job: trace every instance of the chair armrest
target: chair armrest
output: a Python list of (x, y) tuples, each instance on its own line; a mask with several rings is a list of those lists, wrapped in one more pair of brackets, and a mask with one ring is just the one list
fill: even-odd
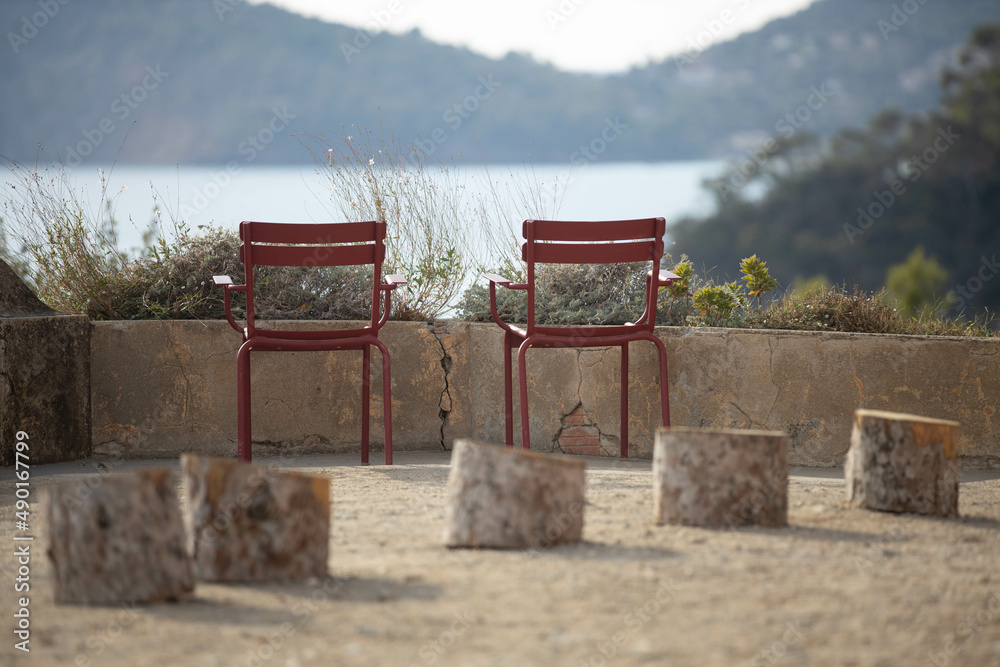
[[(679, 280), (681, 277), (669, 271), (659, 270), (658, 275), (658, 282), (662, 284), (668, 284), (675, 280)], [(648, 275), (651, 277), (653, 272), (651, 270)]]
[(398, 286), (408, 284), (404, 276), (397, 274), (391, 274), (384, 277), (385, 282), (379, 286), (379, 290), (383, 292), (383, 296), (381, 309), (382, 313), (377, 324), (376, 330), (384, 326), (388, 319), (389, 315), (391, 300), (391, 293)]
[(512, 281), (504, 277), (497, 274), (489, 273), (484, 273), (483, 277), (490, 281), (490, 282), (498, 284), (505, 287), (511, 284)]
[(408, 283), (404, 276), (397, 274), (393, 274), (384, 277), (385, 283), (379, 287), (382, 289), (393, 289), (397, 286), (403, 285), (407, 285)]
[(509, 289), (526, 290), (527, 288), (527, 284), (519, 283), (515, 283), (508, 279), (497, 274), (488, 273), (484, 273), (483, 276), (490, 281), (492, 287), (493, 284), (502, 286)]
[(246, 337), (246, 330), (240, 327), (232, 315), (230, 293), (234, 291), (246, 292), (248, 286), (244, 285), (233, 285), (232, 279), (226, 275), (217, 275), (212, 278), (216, 285), (224, 286), (224, 310), (226, 319), (232, 328)]

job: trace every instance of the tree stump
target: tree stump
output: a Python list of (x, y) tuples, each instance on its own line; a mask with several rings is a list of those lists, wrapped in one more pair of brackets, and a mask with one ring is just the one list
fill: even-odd
[(176, 476), (170, 470), (150, 470), (136, 473), (116, 473), (93, 479), (94, 483), (64, 482), (46, 490), (46, 510), (49, 535), (48, 555), (53, 566), (56, 602), (105, 605), (177, 599), (192, 591), (195, 585), (191, 559), (188, 553), (176, 488)]
[(195, 574), (198, 579), (215, 582), (255, 582), (323, 577), (328, 575), (330, 515), (330, 482), (326, 478), (291, 472), (280, 472), (269, 468), (233, 460), (186, 454), (181, 457), (188, 500), (186, 519), (193, 544)]
[(956, 516), (958, 512), (958, 479), (957, 446), (960, 426), (958, 422), (921, 417), (914, 415), (862, 409), (856, 411), (850, 446), (845, 462), (845, 472), (848, 500), (852, 506), (877, 510), (943, 516)]
[(541, 454), (500, 446), (484, 445), (465, 440), (455, 440), (449, 477), (444, 542), (449, 547), (526, 548), (542, 548), (579, 542), (582, 533), (585, 501), (585, 462), (550, 454)]
[(706, 527), (787, 526), (787, 454), (789, 437), (786, 433), (748, 430), (707, 430), (673, 427), (658, 429), (653, 456), (655, 519), (657, 524), (677, 524)]

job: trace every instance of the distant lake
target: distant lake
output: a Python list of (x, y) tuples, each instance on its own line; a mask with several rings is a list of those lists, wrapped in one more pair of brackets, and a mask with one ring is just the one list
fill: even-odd
[[(181, 216), (192, 229), (208, 224), (235, 229), (241, 220), (292, 221), (325, 221), (342, 219), (335, 204), (330, 198), (330, 191), (312, 166), (240, 166), (238, 173), (227, 174), (224, 167), (173, 167), (128, 165), (116, 167), (108, 176), (108, 195), (116, 195), (114, 211), (119, 224), (120, 246), (126, 250), (139, 245), (141, 234), (152, 218), (154, 203), (151, 185), (157, 191), (161, 207)], [(565, 185), (554, 216), (563, 219), (618, 219), (663, 216), (669, 223), (687, 215), (711, 214), (714, 205), (710, 193), (700, 186), (704, 178), (720, 175), (725, 164), (719, 160), (651, 163), (595, 163), (570, 171), (567, 164), (533, 165), (534, 180), (545, 189), (558, 182)], [(93, 206), (99, 202), (100, 190), (96, 167), (81, 166), (72, 173), (77, 187), (85, 187)], [(525, 174), (522, 165), (489, 165), (490, 179), (494, 180)], [(467, 169), (467, 189), (476, 189), (482, 167)]]

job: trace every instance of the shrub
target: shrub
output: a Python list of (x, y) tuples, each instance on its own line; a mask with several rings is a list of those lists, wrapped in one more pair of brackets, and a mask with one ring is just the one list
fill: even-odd
[(409, 282), (393, 294), (392, 315), (398, 319), (434, 318), (444, 311), (459, 293), (468, 271), (466, 225), (462, 215), (461, 186), (455, 165), (425, 164), (422, 151), (397, 140), (394, 135), (354, 126), (350, 134), (343, 130), (339, 136), (300, 134), (298, 139), (313, 157), (322, 178), (328, 185), (331, 199), (344, 220), (387, 220), (390, 224), (383, 269), (386, 274), (403, 274)]
[[(39, 170), (32, 170), (5, 158), (15, 182), (3, 199), (4, 218), (0, 218), (0, 252), (45, 303), (60, 311), (85, 313), (93, 319), (218, 319), (224, 317), (222, 290), (212, 282), (212, 275), (228, 274), (239, 284), (245, 276), (238, 255), (238, 233), (215, 228), (203, 228), (195, 235), (181, 223), (174, 223), (168, 242), (157, 217), (144, 234), (145, 247), (139, 255), (131, 255), (118, 248), (115, 215), (115, 195), (108, 195), (108, 177), (99, 171), (101, 202), (95, 211), (87, 208), (63, 165), (51, 164)], [(367, 319), (371, 302), (371, 267), (302, 268), (298, 267), (258, 267), (256, 311), (261, 319)], [(237, 318), (243, 314), (239, 295), (233, 302)]]
[(3, 216), (0, 220), (6, 258), (45, 303), (58, 310), (73, 312), (112, 312), (117, 296), (132, 278), (126, 255), (118, 249), (114, 213), (115, 195), (109, 195), (107, 178), (102, 170), (98, 172), (101, 197), (96, 211), (88, 208), (72, 184), (64, 166), (50, 164), (40, 170), (28, 168), (8, 158), (2, 158), (13, 179), (3, 198)]
[[(939, 319), (927, 314), (915, 318), (905, 316), (889, 303), (885, 293), (868, 294), (856, 288), (812, 286), (808, 289), (789, 290), (785, 295), (766, 304), (753, 306), (736, 281), (717, 285), (698, 276), (691, 270), (691, 262), (685, 256), (672, 270), (683, 279), (661, 289), (658, 300), (657, 325), (696, 326), (961, 336), (1000, 336), (989, 314), (973, 321)], [(536, 323), (553, 325), (594, 324), (614, 325), (636, 320), (644, 299), (646, 264), (621, 265), (543, 266), (536, 275)], [(467, 289), (460, 304), (460, 317), (472, 321), (490, 321), (488, 287), (481, 282)], [(498, 311), (505, 322), (526, 322), (525, 292), (497, 288)], [(743, 265), (755, 272), (754, 282), (763, 295), (775, 287), (763, 272), (745, 259)], [(522, 283), (525, 276), (512, 274), (505, 276)], [(693, 300), (696, 313), (688, 308), (688, 300)], [(669, 265), (670, 256), (663, 258)]]

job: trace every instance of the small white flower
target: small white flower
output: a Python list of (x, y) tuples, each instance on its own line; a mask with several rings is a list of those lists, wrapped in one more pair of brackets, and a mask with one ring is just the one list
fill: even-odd
[(326, 152), (331, 153), (333, 152), (333, 149), (331, 148)]
[(374, 165), (375, 163), (374, 158), (370, 159), (369, 160), (369, 165)]

